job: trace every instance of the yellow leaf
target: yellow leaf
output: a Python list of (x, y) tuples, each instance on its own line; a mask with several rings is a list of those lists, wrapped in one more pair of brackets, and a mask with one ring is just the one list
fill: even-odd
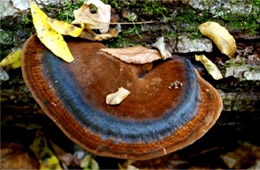
[(112, 105), (116, 105), (121, 103), (130, 93), (131, 92), (126, 89), (122, 87), (121, 87), (117, 89), (119, 90), (118, 91), (107, 95), (106, 98), (106, 104)]
[(9, 66), (10, 66), (14, 69), (19, 68), (21, 65), (21, 61), (22, 51), (23, 50), (19, 49), (17, 50), (13, 52), (12, 52), (0, 62), (0, 66), (4, 67)]
[(81, 161), (80, 163), (80, 167), (84, 169), (82, 170), (91, 170), (89, 169), (94, 170), (99, 170), (99, 166), (97, 162), (96, 163), (95, 159), (93, 159), (90, 155), (86, 155)]
[(162, 59), (161, 55), (160, 54), (157, 50), (151, 49), (149, 49), (140, 45), (139, 46), (123, 48), (105, 48), (100, 50), (114, 56), (115, 57), (119, 58), (119, 59), (128, 63), (141, 64), (150, 63), (156, 60)]
[(220, 26), (218, 23), (214, 22), (206, 22), (202, 24), (199, 27), (200, 32), (205, 36), (206, 36), (212, 40), (216, 45), (221, 52), (231, 58), (233, 58), (234, 55), (236, 51), (236, 44), (235, 40), (225, 27)]
[(119, 170), (139, 170), (139, 168), (138, 168), (133, 165), (131, 165), (137, 161), (131, 160), (127, 160), (127, 161), (122, 164), (124, 165), (120, 165), (119, 163)]
[[(98, 0), (88, 0), (87, 3), (82, 5), (80, 9), (74, 11), (74, 15), (75, 19), (72, 23), (73, 24), (80, 24), (84, 23), (87, 29), (99, 29), (101, 33), (105, 33), (108, 32), (109, 28), (109, 25), (111, 17), (111, 6), (103, 3), (102, 1)], [(93, 15), (90, 10), (91, 8), (91, 4), (95, 5), (97, 8), (97, 13), (93, 13)]]
[(49, 24), (48, 22), (48, 18), (46, 14), (38, 8), (35, 4), (31, 3), (31, 10), (33, 21), (37, 34), (37, 35), (42, 43), (57, 56), (68, 62), (72, 62), (74, 59), (68, 47), (61, 34), (57, 33)]
[(83, 29), (84, 28), (80, 28), (68, 23), (54, 19), (50, 18), (47, 18), (49, 24), (52, 28), (53, 29), (58, 33), (64, 35), (69, 35), (73, 37), (78, 37), (82, 31)]
[(53, 169), (57, 170), (62, 169), (59, 163), (59, 161), (57, 157), (56, 157), (52, 151), (48, 146), (47, 140), (41, 136), (37, 136), (34, 140), (32, 144), (33, 145), (30, 145), (31, 150), (32, 150), (39, 161), (41, 170), (46, 169)]
[(195, 55), (196, 62), (197, 61), (201, 61), (201, 62), (205, 67), (210, 75), (216, 80), (222, 79), (223, 77), (221, 73), (215, 64), (211, 61), (204, 55)]

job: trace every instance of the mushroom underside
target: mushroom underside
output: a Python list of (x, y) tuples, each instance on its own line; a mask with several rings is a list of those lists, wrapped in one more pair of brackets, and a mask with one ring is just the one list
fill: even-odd
[[(211, 85), (201, 78), (199, 74), (188, 60), (180, 58), (166, 61), (160, 61), (150, 64), (141, 65), (127, 64), (99, 50), (106, 47), (100, 43), (88, 42), (76, 40), (68, 40), (67, 43), (75, 59), (72, 63), (66, 63), (55, 56), (41, 44), (37, 37), (33, 35), (26, 43), (23, 50), (22, 67), (24, 79), (30, 90), (33, 96), (47, 115), (62, 129), (67, 136), (84, 148), (98, 155), (140, 160), (154, 158), (180, 149), (194, 142), (206, 133), (213, 125), (219, 116), (222, 108), (222, 102), (218, 93)], [(114, 92), (121, 87), (128, 89), (131, 93), (121, 104), (114, 106), (105, 104), (105, 96)]]

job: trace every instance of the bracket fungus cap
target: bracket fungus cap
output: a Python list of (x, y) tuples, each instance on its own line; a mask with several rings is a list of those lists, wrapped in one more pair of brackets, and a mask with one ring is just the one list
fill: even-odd
[[(208, 83), (203, 79), (188, 60), (181, 58), (149, 64), (139, 65), (125, 63), (110, 55), (100, 51), (101, 48), (105, 48), (104, 44), (92, 42), (86, 42), (78, 40), (67, 40), (67, 43), (75, 59), (72, 63), (67, 63), (58, 58), (40, 43), (39, 39), (33, 35), (26, 43), (23, 50), (22, 67), (23, 77), (33, 96), (43, 110), (63, 131), (67, 136), (87, 150), (98, 155), (127, 159), (140, 160), (148, 159), (158, 157), (183, 148), (193, 143), (205, 134), (214, 124), (218, 118), (222, 109), (222, 99), (216, 90)], [(116, 91), (120, 87), (124, 87), (132, 93), (120, 104), (115, 106), (107, 105), (105, 99), (107, 95)]]

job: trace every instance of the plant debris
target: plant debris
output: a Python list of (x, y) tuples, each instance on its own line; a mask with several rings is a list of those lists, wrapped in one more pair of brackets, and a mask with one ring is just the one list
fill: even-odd
[(48, 18), (47, 17), (48, 23), (52, 28), (53, 29), (58, 33), (64, 35), (69, 35), (73, 37), (78, 37), (81, 33), (83, 30), (83, 28), (80, 28), (68, 23), (54, 19), (50, 18)]
[(46, 14), (38, 8), (35, 4), (31, 2), (31, 10), (33, 21), (37, 34), (37, 35), (42, 43), (57, 56), (61, 58), (67, 62), (72, 62), (74, 59), (66, 43), (63, 38), (63, 36), (55, 31), (50, 25), (48, 21), (48, 18)]
[(94, 32), (90, 30), (83, 30), (79, 36), (80, 38), (94, 41), (101, 41), (109, 39), (114, 37), (118, 37), (117, 36), (120, 32), (121, 31), (120, 28), (115, 28), (110, 30), (109, 31), (109, 32), (102, 34), (97, 34)]
[(169, 88), (170, 90), (174, 88), (175, 89), (177, 89), (183, 86), (183, 82), (182, 84), (179, 80), (177, 80), (173, 82), (168, 86), (168, 90)]
[(9, 80), (9, 76), (7, 72), (4, 70), (3, 69), (0, 65), (0, 81), (5, 81)]
[(205, 67), (210, 75), (216, 80), (222, 79), (223, 77), (221, 73), (215, 64), (211, 61), (204, 55), (203, 54), (201, 55), (195, 55), (195, 57), (196, 61), (200, 61)]
[[(111, 6), (103, 3), (102, 1), (98, 0), (89, 0), (85, 3), (87, 4), (83, 4), (80, 9), (74, 11), (74, 15), (75, 19), (72, 23), (73, 24), (84, 24), (84, 28), (85, 28), (88, 30), (95, 29), (99, 29), (101, 33), (107, 33), (109, 29), (109, 27), (111, 16)], [(91, 13), (91, 7), (93, 7), (93, 5), (97, 8), (97, 12), (95, 13)]]
[(21, 61), (22, 53), (22, 49), (18, 49), (12, 52), (0, 62), (0, 66), (2, 67), (6, 67), (11, 66), (12, 69), (15, 69), (21, 67)]
[(112, 55), (113, 56), (125, 62), (130, 63), (137, 64), (141, 64), (150, 63), (156, 60), (162, 59), (161, 55), (160, 54), (157, 50), (153, 49), (149, 49), (140, 45), (134, 47), (118, 48), (104, 48), (99, 50), (102, 51)]
[(164, 59), (172, 58), (172, 55), (171, 54), (165, 47), (164, 37), (160, 37), (156, 42), (151, 45), (159, 50), (163, 60)]
[[(31, 10), (33, 21), (33, 23), (37, 33), (37, 35), (42, 43), (51, 51), (57, 56), (61, 58), (67, 62), (72, 62), (74, 59), (65, 41), (64, 40), (62, 35), (68, 35), (73, 37), (77, 37), (93, 41), (101, 41), (109, 39), (117, 36), (121, 32), (121, 27), (115, 28), (109, 30), (109, 27), (111, 15), (111, 6), (105, 4), (99, 0), (93, 1), (95, 0), (90, 0), (79, 9), (74, 12), (76, 19), (70, 24), (63, 21), (60, 21), (49, 17), (34, 4), (30, 2), (31, 6)], [(97, 8), (97, 13), (92, 14), (90, 10), (93, 5)], [(93, 29), (100, 29), (101, 34), (95, 33)], [(78, 27), (71, 24), (79, 24), (82, 27)]]
[(121, 103), (130, 93), (131, 92), (126, 89), (122, 87), (121, 87), (117, 89), (119, 90), (118, 91), (114, 93), (112, 93), (106, 96), (106, 104), (112, 105), (116, 105)]
[(199, 26), (199, 29), (202, 34), (203, 35), (211, 39), (216, 45), (221, 52), (226, 55), (230, 58), (233, 58), (236, 51), (236, 42), (232, 35), (231, 35), (225, 27), (223, 27), (217, 23), (215, 22), (205, 22)]
[(93, 159), (90, 155), (86, 155), (81, 161), (80, 166), (82, 168), (85, 170), (89, 169), (90, 170), (90, 169), (93, 170), (99, 170), (99, 166), (97, 162), (96, 163), (95, 159)]
[(31, 149), (34, 153), (38, 159), (38, 160), (40, 164), (40, 169), (62, 169), (59, 163), (59, 160), (53, 152), (49, 147), (46, 139), (39, 133), (37, 133), (35, 138), (34, 141), (30, 147)]

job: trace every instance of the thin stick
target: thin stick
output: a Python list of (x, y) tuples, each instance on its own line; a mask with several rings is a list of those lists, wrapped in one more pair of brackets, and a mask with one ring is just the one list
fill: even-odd
[(145, 21), (141, 22), (113, 22), (108, 24), (114, 24), (112, 25), (118, 24), (125, 25), (129, 25), (140, 24), (144, 24), (157, 23), (157, 21)]

